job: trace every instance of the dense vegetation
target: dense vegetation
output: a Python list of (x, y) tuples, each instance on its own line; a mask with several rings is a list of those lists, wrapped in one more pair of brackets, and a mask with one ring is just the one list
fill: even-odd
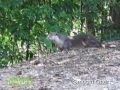
[(56, 50), (52, 46), (51, 42), (47, 40), (46, 35), (50, 32), (55, 31), (66, 34), (70, 34), (71, 32), (78, 33), (83, 32), (87, 33), (88, 32), (96, 36), (101, 40), (105, 40), (120, 39), (120, 1), (118, 0), (0, 0), (0, 66), (5, 66), (9, 63), (15, 63), (20, 61), (24, 59), (28, 59), (32, 58), (35, 54), (37, 52), (43, 53), (52, 51)]

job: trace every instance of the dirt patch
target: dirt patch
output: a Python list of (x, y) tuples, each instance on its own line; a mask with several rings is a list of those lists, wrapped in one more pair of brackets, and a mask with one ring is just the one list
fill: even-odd
[[(0, 90), (119, 90), (120, 86), (120, 41), (115, 41), (111, 43), (113, 43), (117, 45), (117, 47), (115, 48), (105, 48), (107, 49), (101, 48), (81, 48), (73, 49), (68, 52), (59, 52), (51, 54), (50, 54), (42, 58), (38, 58), (34, 59), (32, 63), (28, 61), (24, 61), (20, 64), (13, 67), (5, 68), (1, 69), (0, 72)], [(18, 76), (27, 77), (31, 77), (33, 81), (32, 85), (28, 86), (18, 86), (20, 87), (11, 86), (7, 83), (6, 79), (12, 76)], [(17, 73), (21, 72), (20, 73), (20, 74)], [(35, 60), (35, 65), (34, 63)]]

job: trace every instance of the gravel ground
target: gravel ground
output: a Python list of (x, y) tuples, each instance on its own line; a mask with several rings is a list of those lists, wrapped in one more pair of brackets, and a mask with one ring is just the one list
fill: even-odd
[[(120, 41), (115, 41), (117, 42), (112, 42), (110, 43), (115, 43), (117, 47), (115, 48), (79, 48), (75, 49), (75, 48), (67, 52), (63, 51), (64, 52), (57, 52), (46, 56), (41, 58), (36, 58), (31, 61), (23, 61), (23, 62), (19, 64), (14, 66), (1, 69), (0, 70), (0, 90), (120, 90)], [(13, 76), (31, 77), (33, 81), (32, 85), (26, 86), (12, 86), (7, 83), (7, 78)]]

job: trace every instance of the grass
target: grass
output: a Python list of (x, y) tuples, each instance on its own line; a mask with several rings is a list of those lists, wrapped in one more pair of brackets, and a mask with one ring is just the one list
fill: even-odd
[(12, 86), (28, 86), (32, 85), (33, 81), (31, 77), (25, 77), (15, 76), (11, 76), (13, 77), (9, 77), (7, 80), (7, 83)]

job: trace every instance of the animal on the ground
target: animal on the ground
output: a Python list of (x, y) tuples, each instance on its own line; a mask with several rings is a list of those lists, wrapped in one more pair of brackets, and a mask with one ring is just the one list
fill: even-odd
[(52, 41), (56, 46), (57, 47), (61, 50), (69, 50), (72, 46), (71, 40), (66, 36), (58, 33), (56, 32), (52, 32), (48, 34), (48, 39)]

